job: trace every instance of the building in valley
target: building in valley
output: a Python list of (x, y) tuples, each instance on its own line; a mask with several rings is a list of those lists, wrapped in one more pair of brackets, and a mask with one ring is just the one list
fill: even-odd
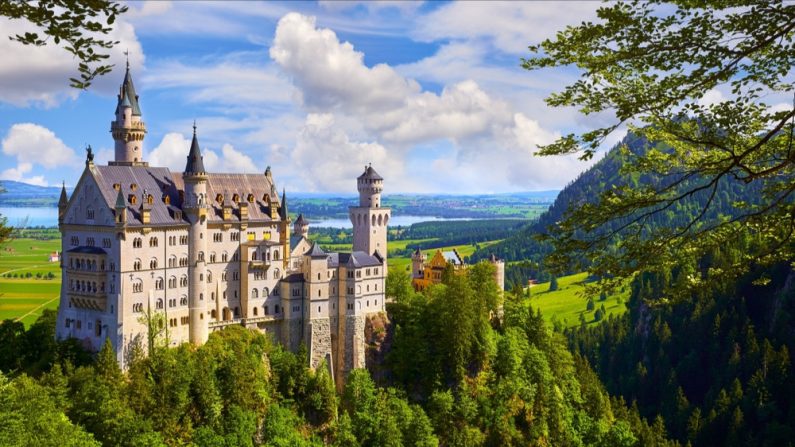
[(120, 91), (111, 131), (115, 144), (115, 159), (106, 165), (95, 164), (89, 147), (83, 173), (70, 198), (63, 189), (59, 206), (59, 227), (62, 234), (62, 283), (57, 328), (57, 338), (75, 337), (96, 350), (109, 338), (123, 367), (136, 344), (146, 347), (147, 317), (159, 315), (167, 331), (169, 344), (204, 344), (209, 333), (235, 324), (266, 332), (294, 351), (303, 341), (309, 349), (309, 365), (316, 368), (324, 360), (339, 383), (350, 369), (365, 366), (365, 318), (384, 311), (386, 266), (386, 239), (390, 210), (381, 206), (382, 177), (369, 165), (357, 179), (359, 204), (349, 209), (355, 235), (352, 253), (328, 253), (308, 241), (308, 224), (302, 215), (295, 221), (293, 237), (285, 192), (279, 196), (270, 167), (263, 174), (211, 173), (205, 169), (195, 125), (191, 146), (185, 148), (187, 161), (183, 173), (147, 164), (142, 145), (147, 130), (128, 66)]
[[(411, 258), (412, 268), (412, 285), (416, 291), (421, 291), (432, 285), (442, 283), (442, 274), (449, 264), (455, 272), (462, 272), (466, 270), (468, 266), (460, 255), (457, 250), (443, 251), (437, 250), (429, 261), (426, 255), (418, 248), (413, 254)], [(504, 289), (505, 266), (503, 261), (493, 255), (487, 260), (495, 267), (495, 274), (494, 278), (501, 291)]]

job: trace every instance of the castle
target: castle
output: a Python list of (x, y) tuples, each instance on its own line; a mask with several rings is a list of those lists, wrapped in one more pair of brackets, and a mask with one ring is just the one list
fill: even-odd
[[(465, 271), (468, 267), (456, 249), (448, 251), (437, 250), (432, 258), (428, 260), (426, 255), (417, 247), (411, 258), (412, 270), (411, 280), (413, 288), (417, 291), (422, 291), (432, 285), (442, 283), (442, 275), (447, 266), (452, 266), (454, 272), (460, 273)], [(493, 253), (488, 260), (494, 267), (494, 279), (500, 290), (504, 290), (505, 265), (503, 260), (498, 259)]]
[(160, 315), (172, 345), (188, 342), (199, 345), (207, 341), (209, 333), (235, 324), (262, 331), (295, 352), (303, 341), (309, 351), (308, 365), (314, 369), (324, 361), (339, 385), (350, 369), (365, 367), (365, 318), (384, 311), (388, 221), (391, 210), (381, 207), (382, 177), (369, 165), (357, 179), (359, 204), (349, 210), (354, 236), (352, 253), (327, 253), (307, 239), (308, 225), (302, 215), (296, 219), (292, 234), (285, 192), (279, 197), (270, 167), (263, 174), (207, 173), (194, 124), (193, 137), (183, 172), (171, 172), (168, 168), (151, 166), (144, 160), (142, 145), (146, 130), (128, 64), (110, 131), (115, 141), (115, 159), (106, 166), (95, 164), (89, 147), (84, 170), (70, 198), (63, 189), (59, 203), (59, 226), (62, 236), (62, 282), (56, 334), (59, 339), (73, 337), (97, 351), (108, 337), (123, 368), (134, 346), (146, 345), (147, 325), (153, 314)]

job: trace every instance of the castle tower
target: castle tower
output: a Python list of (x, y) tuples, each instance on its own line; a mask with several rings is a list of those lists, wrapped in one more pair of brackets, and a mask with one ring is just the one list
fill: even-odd
[(328, 256), (316, 242), (305, 255), (305, 261), (303, 262), (305, 286), (305, 308), (304, 339), (307, 343), (309, 351), (309, 366), (316, 369), (324, 359), (327, 363), (327, 367), (332, 371), (333, 366), (330, 317), (329, 288)]
[[(289, 225), (290, 221), (285, 190), (283, 188), (283, 192), (281, 201), (281, 205), (279, 209), (280, 225), (280, 233), (282, 237), (281, 241), (282, 245), (283, 254), (282, 258), (283, 262), (282, 269), (286, 272), (290, 265), (290, 227)], [(273, 188), (272, 178), (271, 180), (271, 184)], [(269, 166), (268, 168), (268, 177), (269, 175)]]
[(208, 177), (204, 167), (194, 124), (194, 132), (185, 170), (183, 176), (185, 192), (182, 207), (190, 224), (188, 257), (189, 255), (189, 291), (188, 295), (189, 313), (189, 338), (191, 343), (199, 345), (207, 341), (208, 335), (208, 323), (209, 319), (206, 315), (206, 283), (203, 279), (203, 274), (206, 270), (205, 257), (208, 236), (207, 229), (207, 187)]
[(359, 192), (359, 207), (350, 207), (349, 214), (353, 228), (353, 251), (362, 251), (372, 255), (377, 251), (386, 265), (387, 249), (387, 226), (391, 213), (390, 208), (381, 208), (381, 193), (383, 189), (383, 178), (369, 165), (365, 167), (364, 173), (357, 178), (357, 188)]
[(426, 257), (418, 247), (413, 254), (411, 258), (412, 268), (412, 279), (417, 278), (423, 278), (424, 274), (424, 266), (426, 261)]
[(303, 214), (299, 214), (299, 215), (294, 224), (294, 235), (301, 236), (308, 239), (309, 224), (307, 220), (303, 218)]
[(125, 165), (144, 164), (142, 143), (146, 132), (146, 127), (141, 118), (141, 112), (139, 104), (139, 98), (135, 91), (130, 72), (128, 60), (124, 81), (120, 87), (115, 115), (115, 120), (111, 124), (111, 131), (115, 144), (115, 159), (108, 164), (115, 165)]
[(495, 280), (501, 292), (504, 290), (505, 272), (505, 263), (503, 260), (499, 259), (493, 254), (489, 257), (489, 261), (495, 268)]

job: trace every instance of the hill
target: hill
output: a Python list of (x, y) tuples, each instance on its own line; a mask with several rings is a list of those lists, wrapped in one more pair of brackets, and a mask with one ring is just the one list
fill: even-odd
[[(536, 220), (502, 242), (476, 251), (472, 257), (473, 261), (488, 258), (492, 253), (510, 262), (506, 272), (506, 283), (524, 285), (527, 279), (549, 280), (549, 273), (544, 269), (543, 260), (553, 249), (549, 242), (538, 240), (539, 235), (549, 234), (572, 206), (595, 202), (603, 192), (614, 186), (635, 186), (647, 184), (666, 184), (680, 180), (674, 177), (662, 178), (653, 175), (631, 176), (625, 175), (621, 168), (629, 159), (644, 153), (655, 144), (638, 135), (629, 133), (620, 143), (607, 152), (605, 157), (579, 176), (562, 190), (551, 207)], [(734, 203), (738, 201), (754, 202), (758, 200), (761, 186), (756, 184), (748, 185), (727, 179), (719, 183), (718, 190), (702, 220), (711, 221), (737, 213)], [(693, 195), (647, 220), (644, 230), (651, 233), (663, 228), (670, 229), (682, 227), (697, 215), (710, 198), (707, 190)], [(588, 265), (586, 259), (576, 259), (580, 266), (571, 268), (567, 273), (575, 273)], [(611, 231), (619, 228), (626, 220), (617, 220), (601, 230)], [(682, 183), (680, 187), (684, 188), (703, 181), (697, 177)]]
[(0, 200), (0, 206), (12, 207), (21, 206), (30, 206), (53, 207), (57, 206), (58, 201), (61, 189), (60, 187), (46, 187), (8, 180), (2, 180), (0, 183)]

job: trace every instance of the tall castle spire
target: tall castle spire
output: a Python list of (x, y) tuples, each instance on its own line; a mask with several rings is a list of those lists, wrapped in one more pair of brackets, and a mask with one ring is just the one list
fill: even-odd
[(124, 79), (120, 87), (117, 99), (117, 106), (115, 112), (116, 119), (111, 123), (111, 132), (115, 142), (115, 159), (109, 164), (124, 165), (144, 165), (142, 144), (147, 129), (141, 118), (141, 111), (139, 103), (139, 97), (135, 91), (128, 60)]

